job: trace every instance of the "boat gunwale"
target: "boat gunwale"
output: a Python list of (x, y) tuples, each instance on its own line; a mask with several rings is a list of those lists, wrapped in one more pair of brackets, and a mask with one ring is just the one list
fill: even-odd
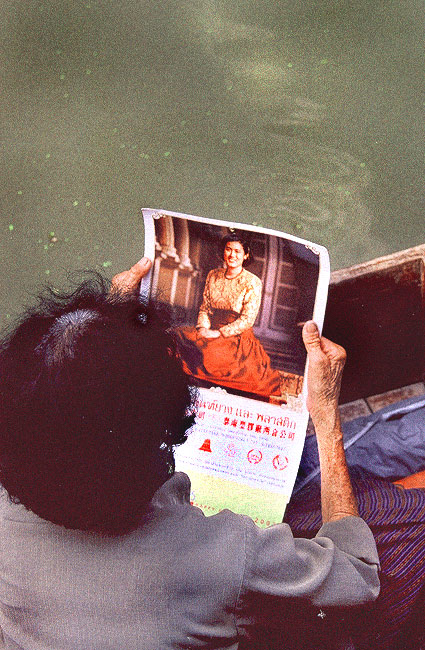
[(354, 279), (363, 276), (376, 273), (390, 271), (392, 268), (408, 262), (421, 261), (425, 266), (425, 243), (411, 248), (396, 252), (364, 262), (359, 263), (352, 266), (332, 271), (330, 279), (330, 285), (333, 286), (345, 281)]

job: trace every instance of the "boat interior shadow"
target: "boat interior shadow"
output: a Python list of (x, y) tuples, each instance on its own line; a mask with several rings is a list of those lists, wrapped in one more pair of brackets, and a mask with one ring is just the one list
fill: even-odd
[(344, 373), (340, 400), (342, 404), (365, 398), (423, 381), (425, 365), (425, 244), (332, 273), (327, 310), (323, 333), (327, 337), (343, 345), (347, 351), (347, 361)]

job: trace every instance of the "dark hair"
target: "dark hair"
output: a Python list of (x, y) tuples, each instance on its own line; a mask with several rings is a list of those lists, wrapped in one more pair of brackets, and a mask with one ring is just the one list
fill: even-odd
[(223, 259), (224, 252), (226, 245), (230, 242), (236, 242), (240, 243), (243, 248), (244, 253), (248, 255), (247, 259), (243, 261), (243, 266), (247, 266), (251, 264), (255, 261), (251, 248), (251, 246), (245, 234), (239, 234), (236, 232), (231, 232), (225, 236), (221, 239), (219, 248), (220, 254), (221, 259)]
[(120, 534), (137, 528), (153, 494), (174, 470), (172, 447), (185, 441), (187, 430), (193, 421), (193, 395), (175, 352), (175, 344), (167, 329), (169, 325), (155, 307), (145, 308), (137, 296), (108, 293), (108, 286), (101, 276), (95, 276), (71, 294), (56, 295), (50, 290), (42, 296), (38, 306), (26, 312), (20, 324), (3, 344), (0, 353), (0, 480), (10, 497), (43, 518), (66, 527), (112, 534)]

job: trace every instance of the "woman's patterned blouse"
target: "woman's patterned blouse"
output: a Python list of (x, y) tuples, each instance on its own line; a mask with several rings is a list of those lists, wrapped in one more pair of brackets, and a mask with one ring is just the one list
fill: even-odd
[(258, 277), (243, 268), (240, 274), (232, 279), (226, 279), (224, 267), (210, 271), (207, 277), (204, 290), (202, 303), (200, 308), (196, 328), (204, 327), (208, 329), (211, 327), (210, 316), (214, 309), (230, 310), (238, 313), (239, 317), (235, 321), (220, 328), (220, 333), (225, 337), (236, 335), (253, 326), (260, 308), (262, 291), (262, 282)]

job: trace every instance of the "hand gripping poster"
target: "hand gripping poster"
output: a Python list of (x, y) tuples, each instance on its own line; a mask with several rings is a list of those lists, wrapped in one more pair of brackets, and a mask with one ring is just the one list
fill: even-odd
[(142, 282), (141, 291), (145, 298), (165, 305), (172, 315), (173, 331), (182, 365), (197, 395), (196, 419), (186, 442), (175, 449), (176, 470), (187, 472), (192, 484), (191, 501), (208, 515), (226, 508), (251, 517), (259, 526), (268, 526), (281, 521), (296, 478), (308, 422), (306, 403), (306, 354), (301, 335), (302, 325), (312, 318), (322, 330), (330, 272), (328, 251), (323, 247), (287, 234), (253, 226), (153, 209), (142, 209), (145, 231), (145, 255), (154, 261), (150, 274)]

